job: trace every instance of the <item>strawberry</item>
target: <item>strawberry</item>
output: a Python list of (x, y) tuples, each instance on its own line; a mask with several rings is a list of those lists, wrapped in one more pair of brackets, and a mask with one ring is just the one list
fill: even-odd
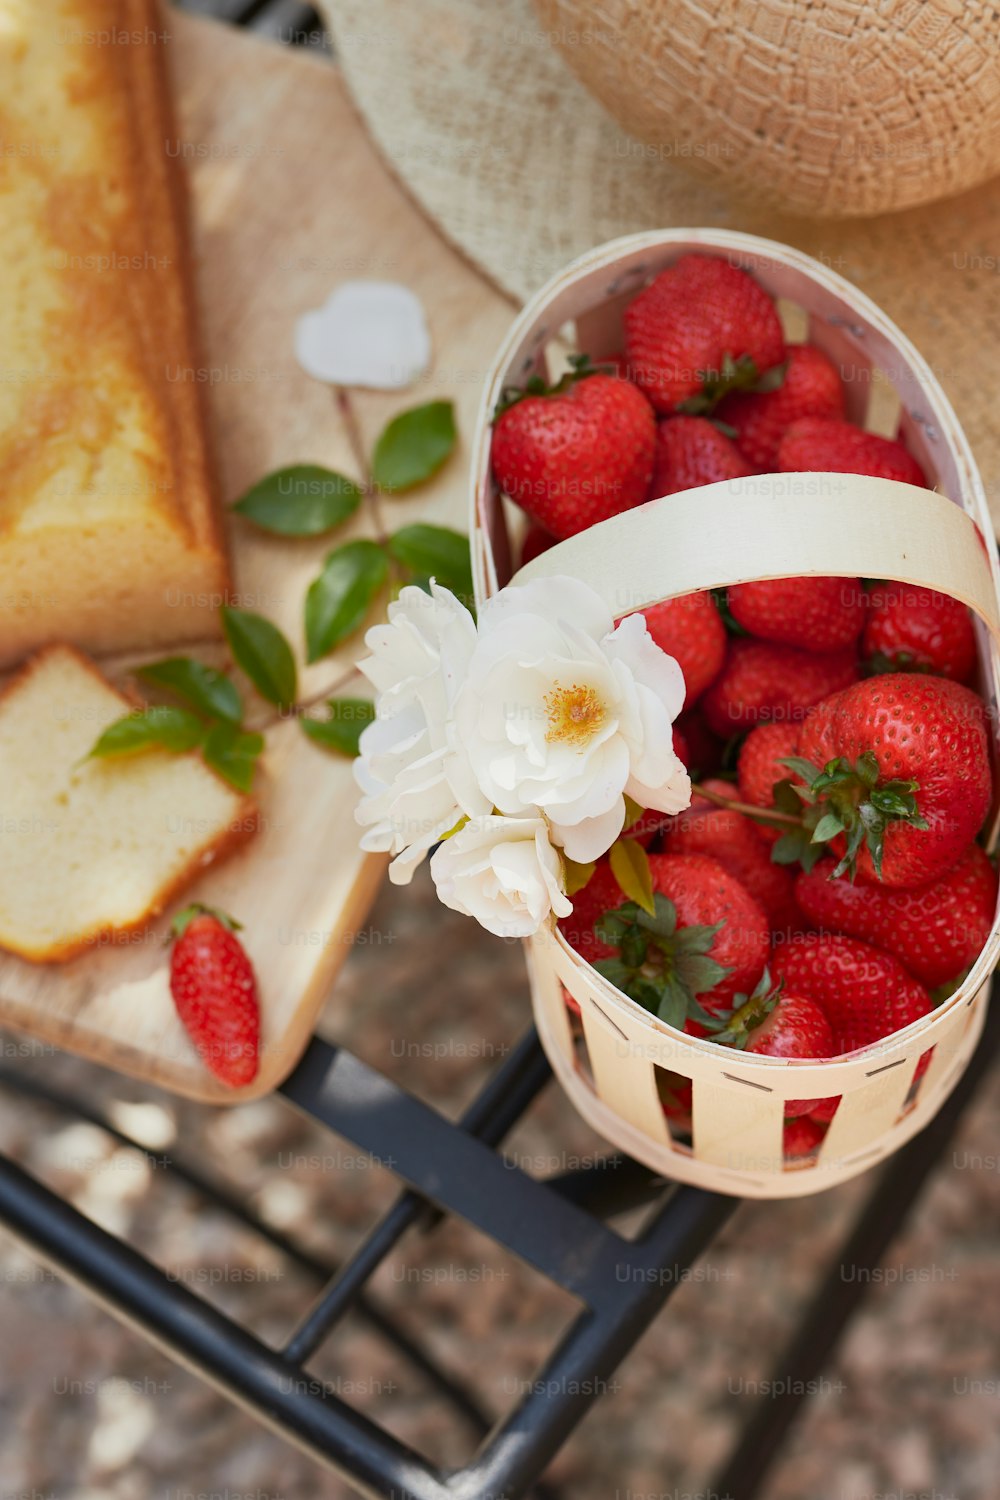
[(837, 369), (822, 351), (809, 344), (795, 344), (787, 347), (787, 362), (781, 383), (774, 390), (737, 392), (725, 398), (717, 410), (718, 420), (735, 431), (735, 445), (755, 470), (759, 472), (775, 469), (779, 443), (788, 427), (801, 418), (811, 416), (841, 418), (844, 414), (844, 391)]
[(897, 1031), (929, 1012), (933, 1005), (928, 990), (913, 977), (894, 956), (865, 943), (839, 935), (807, 933), (775, 950), (771, 972), (789, 992), (804, 995), (822, 1007), (833, 1030), (835, 1055), (846, 1054), (871, 1045)]
[(972, 690), (941, 677), (894, 673), (857, 682), (823, 701), (802, 725), (793, 769), (808, 784), (809, 813), (817, 821), (812, 843), (831, 842), (841, 859), (838, 872), (856, 867), (861, 879), (904, 888), (923, 885), (947, 872), (978, 833), (989, 807), (992, 793), (984, 703)]
[(850, 423), (836, 418), (815, 416), (802, 418), (789, 427), (780, 442), (777, 454), (777, 469), (782, 472), (841, 472), (869, 475), (926, 487), (928, 482), (921, 467), (901, 443), (866, 432)]
[(492, 449), (492, 468), (500, 488), (525, 509), (538, 524), (560, 541), (647, 499), (657, 432), (651, 407), (636, 386), (615, 376), (589, 372), (582, 364), (552, 388), (533, 388), (514, 395), (495, 420)]
[[(649, 857), (656, 915), (649, 915), (633, 902), (616, 900), (613, 891), (621, 892), (606, 860), (600, 861), (590, 882), (574, 899), (574, 912), (558, 924), (566, 940), (614, 984), (669, 1024), (682, 1028), (689, 1015), (716, 1011), (729, 1005), (736, 993), (752, 991), (763, 971), (769, 947), (767, 920), (762, 908), (716, 860), (697, 855), (653, 855)], [(604, 900), (612, 903), (594, 925), (594, 913)]]
[(809, 872), (799, 872), (794, 891), (800, 908), (815, 926), (861, 939), (896, 956), (914, 977), (931, 989), (955, 980), (974, 962), (988, 939), (996, 909), (998, 880), (995, 869), (982, 849), (974, 843), (942, 877), (914, 889), (895, 889), (831, 878), (836, 862), (826, 857)]
[(239, 925), (231, 918), (195, 903), (178, 914), (171, 925), (175, 940), (171, 956), (170, 987), (179, 1018), (208, 1068), (228, 1086), (236, 1088), (248, 1085), (258, 1075), (259, 1013), (255, 973), (235, 930)]
[(721, 672), (705, 693), (701, 704), (710, 727), (725, 739), (767, 720), (800, 720), (813, 705), (854, 680), (856, 673), (854, 654), (849, 650), (827, 653), (800, 650), (794, 647), (738, 638), (731, 643), (728, 658)]
[[(666, 822), (663, 834), (663, 850), (671, 854), (699, 854), (713, 858), (742, 884), (764, 909), (772, 932), (785, 933), (803, 924), (793, 896), (794, 880), (791, 871), (772, 862), (765, 844), (758, 837), (751, 819), (736, 810), (717, 806), (695, 797), (690, 808)], [(736, 791), (728, 782), (707, 782), (708, 788), (732, 797)]]
[[(737, 773), (740, 798), (745, 802), (763, 808), (771, 808), (774, 804), (773, 791), (775, 784), (791, 778), (789, 768), (784, 763), (785, 759), (794, 754), (798, 746), (799, 726), (795, 722), (786, 721), (760, 725), (749, 733), (740, 749), (737, 764)], [(751, 823), (756, 835), (766, 843), (774, 843), (780, 835), (780, 829), (759, 823)]]
[(814, 1155), (818, 1150), (826, 1133), (826, 1127), (816, 1120), (802, 1116), (786, 1120), (783, 1133), (783, 1154), (787, 1160), (799, 1160)]
[(728, 590), (728, 607), (736, 622), (753, 636), (815, 652), (828, 652), (854, 646), (864, 626), (866, 597), (858, 579), (821, 576), (760, 580), (732, 586)]
[(722, 619), (710, 593), (700, 591), (653, 605), (642, 611), (650, 634), (657, 645), (676, 659), (681, 668), (686, 686), (685, 707), (691, 707), (722, 668), (726, 653), (727, 635)]
[[(815, 1001), (804, 996), (781, 992), (781, 986), (774, 987), (766, 969), (752, 996), (740, 996), (738, 1005), (731, 1011), (723, 1014), (708, 1028), (712, 1040), (750, 1053), (791, 1059), (820, 1060), (833, 1056), (835, 1048), (833, 1032), (825, 1012)], [(808, 1114), (817, 1107), (817, 1100), (789, 1100), (784, 1107), (785, 1118)]]
[(651, 499), (720, 481), (743, 477), (754, 472), (729, 437), (706, 418), (695, 416), (676, 416), (658, 424), (651, 488)]
[(535, 557), (539, 556), (556, 544), (557, 539), (537, 523), (532, 523), (526, 532), (522, 541), (520, 566), (524, 566)]
[(862, 643), (862, 655), (880, 670), (927, 670), (967, 684), (972, 676), (976, 663), (976, 641), (970, 612), (960, 601), (937, 591), (891, 582), (874, 590), (868, 595), (868, 613)]
[(784, 358), (784, 339), (775, 304), (749, 274), (723, 259), (690, 253), (659, 274), (626, 308), (624, 316), (626, 356), (634, 378), (659, 412), (666, 414), (682, 408), (682, 403), (693, 401), (693, 411), (708, 409), (713, 402), (738, 385), (750, 385)]

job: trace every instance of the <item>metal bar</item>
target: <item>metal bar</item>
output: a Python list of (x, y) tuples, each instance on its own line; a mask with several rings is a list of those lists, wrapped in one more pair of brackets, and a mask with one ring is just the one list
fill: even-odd
[[(137, 1151), (157, 1169), (167, 1170), (323, 1282), (337, 1275), (338, 1266), (319, 1259), (254, 1213), (241, 1200), (180, 1159), (149, 1148), (122, 1131), (86, 1101), (73, 1094), (58, 1091), (33, 1076), (0, 1067), (0, 1084), (61, 1110), (68, 1111), (96, 1126), (122, 1145)], [(447, 1397), (479, 1436), (490, 1427), (490, 1419), (465, 1388), (439, 1367), (419, 1345), (393, 1323), (390, 1317), (367, 1295), (359, 1291), (354, 1304), (356, 1311)]]
[(993, 1005), (982, 1039), (965, 1073), (934, 1119), (890, 1160), (876, 1182), (856, 1223), (830, 1264), (829, 1269), (803, 1320), (773, 1370), (771, 1390), (782, 1394), (761, 1397), (727, 1465), (710, 1488), (732, 1500), (755, 1500), (782, 1440), (802, 1407), (805, 1391), (825, 1367), (849, 1321), (866, 1293), (870, 1278), (856, 1275), (848, 1282), (841, 1271), (847, 1265), (862, 1271), (876, 1266), (899, 1231), (958, 1124), (962, 1114), (994, 1060), (1000, 1041), (1000, 1009)]
[(453, 1500), (477, 1500), (490, 1495), (515, 1500), (530, 1486), (607, 1387), (608, 1380), (662, 1308), (696, 1258), (739, 1206), (739, 1200), (686, 1187), (677, 1190), (637, 1243), (621, 1242), (620, 1262), (612, 1269), (618, 1302), (613, 1316), (582, 1312), (514, 1412), (499, 1426), (474, 1464), (449, 1479)]
[[(285, 1345), (285, 1358), (300, 1363), (310, 1357), (349, 1307), (378, 1266), (413, 1224), (425, 1216), (429, 1223), (438, 1217), (424, 1197), (410, 1191), (403, 1193), (368, 1234), (351, 1259), (336, 1274)], [(527, 1033), (491, 1077), (460, 1119), (460, 1127), (491, 1147), (499, 1143), (552, 1076), (535, 1031)], [(335, 1050), (313, 1041), (306, 1059), (319, 1044), (328, 1048), (317, 1068), (301, 1064), (281, 1088), (284, 1095), (298, 1107), (318, 1119), (317, 1106), (327, 1073), (337, 1060)]]
[(169, 1355), (373, 1500), (392, 1495), (398, 1500), (447, 1500), (450, 1492), (444, 1477), (425, 1460), (324, 1389), (322, 1382), (293, 1369), (277, 1354), (186, 1288), (173, 1282), (131, 1247), (124, 1245), (0, 1155), (0, 1224), (33, 1255), (76, 1284), (114, 1315), (131, 1326)]

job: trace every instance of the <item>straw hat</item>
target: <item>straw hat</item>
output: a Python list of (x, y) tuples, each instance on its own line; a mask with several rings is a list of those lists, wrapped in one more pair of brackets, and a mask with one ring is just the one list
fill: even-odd
[[(698, 161), (693, 140), (645, 144), (626, 132), (575, 78), (530, 0), (421, 0), (419, 5), (400, 5), (397, 0), (329, 0), (328, 15), (339, 62), (361, 115), (389, 165), (447, 237), (505, 291), (522, 301), (572, 258), (602, 241), (643, 229), (704, 225), (734, 227), (789, 242), (841, 272), (881, 304), (921, 349), (959, 411), (1000, 519), (1000, 411), (994, 372), (1000, 355), (1000, 180), (934, 204), (868, 219), (809, 219), (776, 212), (761, 202), (759, 168), (747, 191), (737, 195), (723, 182), (721, 144), (716, 163)], [(916, 8), (929, 16), (961, 12), (981, 21), (979, 0), (929, 0)], [(955, 106), (982, 99), (955, 66)], [(541, 12), (570, 13), (561, 0), (539, 0)], [(603, 0), (591, 14), (616, 13), (622, 0)], [(558, 22), (554, 41), (566, 44), (567, 22)], [(711, 178), (690, 170), (707, 164)], [(901, 0), (898, 15), (915, 8)]]

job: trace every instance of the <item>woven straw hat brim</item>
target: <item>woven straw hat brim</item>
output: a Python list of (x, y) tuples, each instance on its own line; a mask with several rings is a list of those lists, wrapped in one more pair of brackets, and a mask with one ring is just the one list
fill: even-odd
[(956, 407), (981, 467), (996, 521), (1000, 518), (1000, 180), (932, 205), (871, 219), (813, 220), (783, 216), (755, 203), (751, 183), (745, 196), (731, 196), (686, 170), (681, 157), (643, 145), (623, 132), (577, 81), (550, 43), (529, 0), (419, 0), (333, 0), (326, 9), (341, 67), (353, 98), (385, 160), (448, 239), (509, 295), (522, 301), (575, 256), (608, 239), (639, 230), (700, 225), (738, 228), (788, 242), (832, 266), (883, 306), (922, 351)]

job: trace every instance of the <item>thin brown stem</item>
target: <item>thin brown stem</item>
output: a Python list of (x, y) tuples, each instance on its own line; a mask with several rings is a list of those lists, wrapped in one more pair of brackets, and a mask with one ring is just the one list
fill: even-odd
[(334, 389), (337, 407), (343, 421), (354, 461), (361, 477), (362, 488), (378, 540), (384, 544), (388, 535), (383, 518), (377, 489), (373, 482), (360, 423), (353, 403), (347, 390), (337, 385)]
[(774, 809), (766, 809), (738, 800), (728, 798), (701, 785), (693, 785), (692, 790), (692, 797), (699, 796), (718, 806), (739, 812), (751, 818), (766, 824), (799, 828), (803, 827), (801, 820), (790, 814), (786, 814)]
[(261, 733), (281, 722), (303, 717), (307, 710), (314, 707), (335, 695), (357, 677), (357, 668), (352, 668), (335, 681), (328, 684), (322, 689), (286, 708), (272, 712), (259, 723), (247, 726), (250, 731)]

